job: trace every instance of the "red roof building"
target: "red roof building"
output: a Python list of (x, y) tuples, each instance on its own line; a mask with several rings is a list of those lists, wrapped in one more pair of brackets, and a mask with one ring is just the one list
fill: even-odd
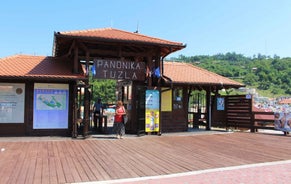
[[(128, 133), (138, 133), (146, 131), (145, 106), (145, 94), (147, 90), (157, 89), (161, 95), (161, 106), (166, 107), (158, 112), (156, 116), (159, 128), (158, 133), (170, 131), (185, 131), (188, 127), (188, 99), (189, 91), (197, 89), (206, 91), (208, 113), (212, 115), (209, 106), (212, 93), (224, 88), (238, 88), (244, 85), (224, 77), (190, 64), (174, 62), (164, 62), (164, 58), (170, 54), (186, 47), (184, 43), (176, 42), (111, 28), (58, 32), (54, 32), (53, 56), (40, 56), (16, 55), (0, 59), (0, 86), (5, 92), (0, 93), (0, 112), (4, 117), (0, 117), (0, 136), (7, 135), (70, 135), (75, 138), (79, 135), (80, 125), (83, 125), (82, 136), (89, 135), (91, 88), (89, 81), (89, 69), (90, 65), (100, 72), (117, 73), (121, 74), (116, 80), (121, 81), (118, 91), (118, 99), (123, 101), (127, 109), (129, 120), (125, 128)], [(153, 75), (153, 70), (160, 70), (160, 77)], [(206, 122), (212, 121), (206, 113)], [(128, 74), (134, 75), (131, 79), (126, 78)], [(17, 113), (21, 118), (15, 119)], [(85, 110), (81, 117), (81, 109)], [(94, 80), (98, 75), (93, 75)], [(114, 75), (105, 75), (104, 80), (108, 76)]]

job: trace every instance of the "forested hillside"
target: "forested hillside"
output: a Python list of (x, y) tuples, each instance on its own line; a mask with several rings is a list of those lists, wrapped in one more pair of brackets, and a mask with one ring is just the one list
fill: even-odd
[(270, 97), (279, 96), (291, 95), (291, 58), (281, 58), (275, 55), (272, 57), (259, 54), (252, 57), (246, 57), (241, 54), (231, 53), (227, 53), (225, 54), (218, 54), (211, 56), (204, 55), (192, 56), (188, 56), (180, 55), (179, 57), (169, 59), (171, 60), (191, 63), (198, 66), (221, 75), (243, 83), (251, 88), (255, 88), (262, 93)]

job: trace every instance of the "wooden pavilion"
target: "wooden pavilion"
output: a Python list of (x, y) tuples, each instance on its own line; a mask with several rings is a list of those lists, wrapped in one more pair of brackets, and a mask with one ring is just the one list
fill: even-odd
[[(170, 54), (186, 47), (183, 43), (170, 41), (152, 37), (141, 34), (110, 28), (63, 32), (54, 32), (53, 57), (29, 56), (20, 55), (0, 59), (0, 87), (7, 89), (12, 86), (17, 95), (21, 89), (25, 91), (20, 101), (13, 92), (15, 104), (19, 104), (24, 106), (16, 111), (22, 111), (23, 119), (17, 119), (13, 122), (8, 122), (4, 119), (0, 119), (1, 130), (0, 135), (67, 135), (78, 136), (77, 124), (79, 120), (78, 103), (78, 94), (84, 90), (84, 115), (82, 119), (84, 127), (82, 135), (87, 136), (90, 117), (90, 93), (89, 76), (90, 68), (94, 68), (93, 77), (97, 79), (114, 79), (118, 81), (118, 99), (123, 101), (128, 111), (129, 121), (126, 126), (127, 132), (137, 134), (144, 132), (148, 132), (146, 127), (148, 119), (147, 114), (147, 92), (159, 92), (154, 106), (158, 106), (155, 123), (159, 126), (154, 131), (159, 133), (173, 131), (187, 131), (187, 113), (189, 90), (206, 90), (208, 115), (206, 119), (209, 130), (211, 125), (211, 93), (217, 93), (219, 89), (236, 88), (244, 86), (234, 81), (191, 65), (183, 63), (170, 63), (164, 62), (164, 58)], [(51, 126), (48, 122), (40, 123), (43, 117), (47, 119), (53, 117), (57, 123)], [(60, 117), (63, 111), (67, 117), (60, 120), (56, 117)], [(11, 107), (7, 108), (12, 113), (16, 110)], [(12, 91), (8, 93), (1, 96), (9, 95)], [(55, 111), (49, 111), (53, 107)], [(54, 116), (49, 113), (55, 112)], [(20, 87), (16, 86), (20, 82)], [(1, 101), (2, 105), (6, 103)]]

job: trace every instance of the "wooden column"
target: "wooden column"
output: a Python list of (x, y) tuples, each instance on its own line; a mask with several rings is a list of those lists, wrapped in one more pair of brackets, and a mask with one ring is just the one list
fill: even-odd
[(212, 109), (211, 106), (211, 102), (212, 104), (211, 99), (211, 87), (210, 85), (209, 89), (206, 90), (206, 104), (207, 114), (206, 121), (207, 119), (206, 126), (206, 130), (211, 130), (211, 121), (212, 123), (211, 114), (212, 114), (211, 109)]
[(152, 69), (153, 65), (152, 58), (149, 56), (146, 57), (147, 61), (147, 67), (149, 71), (149, 75), (147, 81), (148, 79), (148, 87), (152, 87), (152, 78), (151, 73), (152, 75)]
[[(83, 135), (85, 138), (88, 134), (90, 118), (90, 99), (89, 84), (89, 80), (87, 80), (85, 81), (84, 102), (84, 130)], [(88, 75), (89, 69), (89, 53), (87, 50), (86, 55), (86, 76), (89, 77), (89, 73)]]
[(72, 137), (75, 138), (78, 136), (77, 124), (78, 120), (78, 108), (77, 110), (78, 106), (77, 104), (78, 102), (78, 91), (77, 86), (78, 85), (74, 84), (73, 91), (73, 102), (72, 107), (73, 105), (72, 109), (73, 107), (73, 116), (72, 120), (73, 118), (72, 133)]

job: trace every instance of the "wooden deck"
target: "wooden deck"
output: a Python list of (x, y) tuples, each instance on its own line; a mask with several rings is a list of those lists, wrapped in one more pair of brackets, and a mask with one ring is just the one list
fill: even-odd
[(38, 138), (33, 138), (30, 140), (4, 141), (0, 139), (0, 179), (0, 183), (8, 184), (25, 183), (29, 184), (34, 183), (38, 184), (43, 183), (65, 183), (97, 181), (146, 176), (162, 175), (207, 169), (247, 164), (287, 160), (291, 160), (291, 136), (286, 136), (273, 134), (251, 133), (236, 133), (208, 134), (198, 135), (193, 132), (185, 136), (177, 135), (130, 137), (118, 140), (109, 137), (105, 138), (91, 138), (84, 140), (75, 139), (45, 140), (38, 140)]

